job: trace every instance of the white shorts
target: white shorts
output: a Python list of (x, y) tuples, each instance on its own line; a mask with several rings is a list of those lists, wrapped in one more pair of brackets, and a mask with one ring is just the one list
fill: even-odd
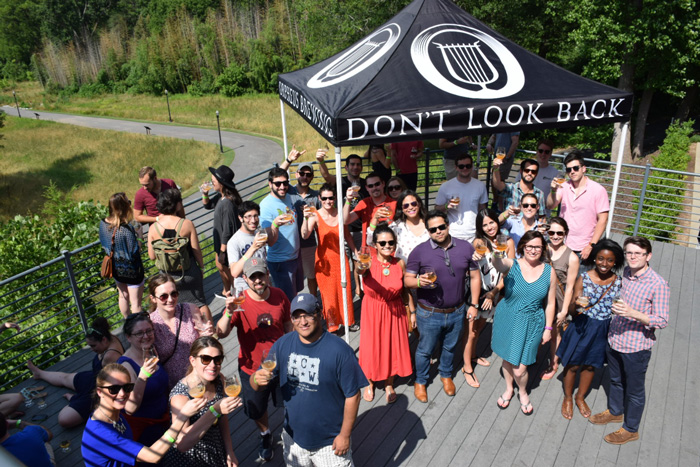
[(331, 445), (320, 448), (316, 450), (307, 450), (296, 444), (290, 435), (283, 430), (282, 435), (284, 457), (287, 466), (298, 467), (354, 467), (351, 448), (344, 456), (336, 456)]
[(119, 285), (124, 285), (131, 289), (136, 289), (141, 287), (144, 286), (145, 280), (145, 279), (139, 284), (128, 284), (118, 281), (115, 279), (114, 279), (116, 284)]

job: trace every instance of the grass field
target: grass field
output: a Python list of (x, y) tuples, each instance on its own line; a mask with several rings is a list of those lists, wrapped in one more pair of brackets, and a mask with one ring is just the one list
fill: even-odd
[(140, 186), (138, 182), (138, 170), (145, 165), (157, 166), (159, 174), (175, 180), (186, 192), (207, 178), (207, 166), (217, 166), (222, 159), (217, 145), (155, 136), (137, 135), (114, 131), (92, 129), (46, 121), (6, 118), (6, 127), (0, 130), (6, 136), (0, 143), (3, 147), (0, 162), (0, 221), (18, 214), (37, 213), (43, 204), (43, 191), (50, 181), (54, 182), (60, 190), (66, 192), (76, 187), (71, 196), (76, 200), (95, 200), (105, 204), (114, 192), (125, 191), (131, 200)]

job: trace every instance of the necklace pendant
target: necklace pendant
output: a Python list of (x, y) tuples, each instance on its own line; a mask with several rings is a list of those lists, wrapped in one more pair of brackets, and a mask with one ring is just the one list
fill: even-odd
[(383, 275), (385, 276), (389, 276), (390, 274), (390, 270), (388, 266), (385, 266), (383, 269)]
[(113, 424), (114, 429), (120, 433), (120, 434), (124, 434), (126, 430), (126, 426), (124, 424), (121, 420), (117, 421), (114, 421)]

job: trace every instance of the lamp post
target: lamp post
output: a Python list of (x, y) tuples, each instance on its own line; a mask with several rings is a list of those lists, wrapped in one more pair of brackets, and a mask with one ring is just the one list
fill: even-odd
[(165, 91), (167, 105), (169, 118), (169, 122), (173, 122), (171, 115), (171, 112), (169, 102), (169, 95), (167, 89)]
[(16, 108), (18, 113), (18, 117), (21, 118), (21, 115), (17, 100), (15, 91), (13, 89), (13, 95), (16, 106)]
[(220, 125), (219, 115), (219, 111), (217, 109), (216, 113), (217, 123), (219, 137), (220, 145), (220, 150), (222, 154), (224, 152), (223, 149), (221, 132)]

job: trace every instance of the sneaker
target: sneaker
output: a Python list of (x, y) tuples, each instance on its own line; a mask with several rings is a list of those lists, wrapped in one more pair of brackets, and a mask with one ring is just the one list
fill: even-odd
[(352, 332), (356, 332), (360, 330), (360, 325), (356, 323), (353, 324), (349, 326), (349, 330)]
[(271, 433), (268, 433), (264, 435), (260, 435), (261, 441), (259, 452), (259, 459), (265, 462), (272, 460), (274, 454), (273, 447), (273, 437)]
[(624, 419), (624, 415), (615, 415), (611, 414), (609, 410), (607, 409), (600, 413), (590, 416), (589, 421), (593, 424), (600, 425), (604, 425), (610, 423), (621, 423)]

